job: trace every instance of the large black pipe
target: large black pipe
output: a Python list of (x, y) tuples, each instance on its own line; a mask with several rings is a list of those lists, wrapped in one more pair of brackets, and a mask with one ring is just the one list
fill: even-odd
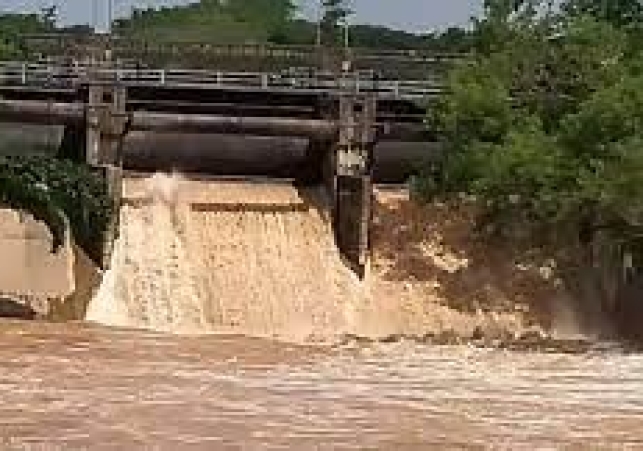
[(322, 137), (330, 137), (337, 133), (337, 125), (332, 121), (325, 120), (255, 117), (208, 115), (141, 112), (132, 112), (131, 121), (131, 129), (138, 131), (153, 131), (199, 133), (242, 134), (259, 136)]
[(55, 125), (67, 125), (81, 123), (85, 117), (85, 103), (69, 103), (49, 102), (26, 100), (12, 100), (0, 99), (0, 120), (7, 122), (16, 122), (30, 124)]
[(180, 172), (196, 174), (206, 174), (214, 176), (262, 176), (280, 178), (298, 178), (306, 158), (307, 139), (296, 138), (267, 137), (173, 133), (153, 133), (136, 131), (129, 134), (124, 141), (123, 150), (123, 164), (126, 169), (141, 172), (170, 171), (175, 170)]
[[(163, 113), (135, 111), (130, 114), (130, 129), (138, 131), (152, 131), (198, 133), (242, 134), (261, 136), (322, 137), (332, 137), (337, 131), (336, 123), (326, 120), (256, 117)], [(81, 123), (85, 117), (86, 104), (14, 100), (2, 99), (0, 103), (0, 120), (11, 122), (66, 125)]]
[[(124, 165), (126, 169), (143, 172), (166, 171), (176, 170), (180, 172), (204, 174), (215, 176), (261, 176), (281, 178), (293, 178), (307, 180), (316, 177), (320, 167), (313, 155), (309, 155), (310, 148), (308, 139), (276, 137), (248, 137), (237, 135), (223, 135), (133, 132), (126, 137), (123, 148)], [(442, 152), (442, 146), (435, 142), (383, 142), (376, 145), (374, 152), (374, 180), (379, 183), (402, 183), (411, 175), (439, 159)], [(319, 152), (330, 148), (321, 146)]]
[[(307, 138), (312, 137), (323, 139), (333, 138), (337, 134), (339, 126), (336, 121), (328, 120), (273, 117), (257, 117), (166, 113), (142, 111), (135, 111), (130, 114), (129, 130), (170, 132), (236, 134), (262, 136), (278, 136)], [(67, 125), (80, 124), (84, 119), (87, 106), (83, 103), (67, 103), (0, 99), (0, 121), (17, 122), (50, 125)], [(385, 123), (378, 126), (378, 140), (387, 141), (428, 141), (429, 137), (422, 123)]]

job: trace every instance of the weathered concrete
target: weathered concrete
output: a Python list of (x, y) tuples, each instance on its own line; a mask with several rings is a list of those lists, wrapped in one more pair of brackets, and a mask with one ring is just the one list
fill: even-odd
[(376, 139), (375, 134), (376, 100), (373, 96), (347, 95), (341, 98), (339, 115), (341, 127), (338, 141), (334, 150), (335, 164), (333, 171), (334, 185), (331, 189), (331, 196), (334, 200), (333, 211), (333, 222), (336, 241), (341, 254), (349, 266), (360, 278), (364, 277), (370, 256), (369, 243), (371, 224), (373, 150)]
[(36, 221), (29, 215), (6, 209), (0, 209), (0, 247), (2, 254), (0, 261), (0, 295), (15, 297), (62, 298), (71, 294), (75, 288), (73, 268), (74, 264), (74, 257), (69, 239), (57, 253), (51, 253), (52, 247), (52, 237), (45, 224)]

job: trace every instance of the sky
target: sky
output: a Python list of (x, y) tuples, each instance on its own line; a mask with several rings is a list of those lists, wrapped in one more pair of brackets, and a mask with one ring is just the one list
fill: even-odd
[[(466, 25), (471, 17), (480, 13), (483, 0), (352, 0), (355, 13), (353, 22), (384, 25), (399, 29), (419, 32), (444, 29), (452, 25)], [(55, 4), (59, 6), (61, 22), (65, 24), (88, 23), (98, 22), (101, 29), (105, 28), (108, 0), (0, 0), (0, 11), (34, 12), (45, 6)], [(190, 0), (113, 0), (115, 4), (115, 12), (117, 16), (127, 15), (133, 6), (142, 7), (154, 7), (190, 3)], [(313, 19), (316, 15), (318, 0), (297, 0), (302, 6), (302, 11), (308, 17)], [(98, 4), (97, 12), (94, 12), (93, 4)]]

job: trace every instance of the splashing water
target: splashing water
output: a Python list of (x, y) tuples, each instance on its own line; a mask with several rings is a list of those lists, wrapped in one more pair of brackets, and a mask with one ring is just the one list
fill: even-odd
[(239, 333), (257, 336), (269, 336), (295, 340), (318, 339), (352, 331), (356, 309), (368, 302), (359, 281), (343, 264), (334, 244), (330, 227), (323, 213), (292, 186), (284, 184), (253, 185), (247, 182), (222, 182), (210, 183), (186, 180), (176, 175), (156, 175), (146, 180), (125, 180), (126, 201), (121, 213), (121, 229), (112, 264), (95, 299), (90, 303), (87, 319), (108, 325), (143, 328), (179, 333)]

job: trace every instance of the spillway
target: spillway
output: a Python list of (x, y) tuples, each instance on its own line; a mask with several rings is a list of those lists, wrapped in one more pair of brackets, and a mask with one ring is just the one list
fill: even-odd
[(285, 182), (217, 181), (187, 180), (177, 176), (156, 175), (145, 178), (130, 178), (125, 180), (120, 236), (117, 242), (112, 264), (95, 299), (90, 303), (87, 319), (108, 325), (148, 329), (178, 333), (231, 333), (309, 341), (354, 331), (355, 311), (366, 307), (368, 300), (361, 283), (342, 261), (335, 245), (323, 194), (315, 189), (302, 191)]

